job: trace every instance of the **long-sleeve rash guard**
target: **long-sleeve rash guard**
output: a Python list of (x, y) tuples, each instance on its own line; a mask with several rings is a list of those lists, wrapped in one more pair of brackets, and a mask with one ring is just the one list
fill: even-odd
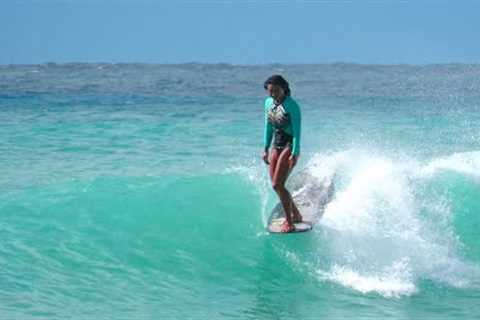
[[(282, 103), (282, 104), (286, 112), (289, 116), (290, 121), (287, 126), (281, 128), (280, 130), (282, 130), (293, 137), (292, 146), (292, 155), (298, 156), (300, 152), (301, 123), (301, 113), (300, 108), (296, 101), (288, 95)], [(271, 96), (265, 100), (264, 106), (265, 112), (264, 145), (266, 150), (270, 147), (274, 128), (273, 124), (269, 121), (268, 117), (268, 113), (270, 109), (274, 106), (274, 100)]]

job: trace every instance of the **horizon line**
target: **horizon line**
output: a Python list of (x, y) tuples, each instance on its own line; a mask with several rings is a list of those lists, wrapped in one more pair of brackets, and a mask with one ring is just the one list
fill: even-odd
[(369, 66), (425, 66), (448, 65), (480, 65), (480, 62), (439, 62), (417, 63), (373, 63), (351, 62), (340, 61), (330, 62), (290, 62), (286, 63), (282, 62), (258, 63), (241, 63), (219, 62), (198, 62), (194, 61), (188, 62), (179, 62), (175, 63), (171, 62), (164, 63), (158, 62), (107, 62), (103, 61), (91, 62), (71, 61), (67, 62), (61, 62), (47, 61), (40, 63), (12, 63), (8, 64), (4, 63), (0, 63), (0, 67), (21, 66), (50, 66), (57, 65), (61, 66), (66, 65), (155, 65), (172, 66), (195, 65), (214, 65), (237, 66), (250, 66), (254, 67), (267, 66), (274, 66), (278, 65), (287, 66), (318, 65), (346, 65)]

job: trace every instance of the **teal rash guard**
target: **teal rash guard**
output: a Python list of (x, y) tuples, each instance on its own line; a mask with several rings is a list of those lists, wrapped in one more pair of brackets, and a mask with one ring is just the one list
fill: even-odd
[(286, 117), (287, 121), (285, 121), (280, 125), (273, 123), (269, 115), (275, 107), (274, 100), (272, 97), (267, 98), (264, 103), (265, 115), (264, 140), (264, 146), (266, 151), (270, 147), (274, 129), (283, 131), (292, 137), (292, 155), (298, 156), (300, 152), (301, 121), (301, 115), (300, 108), (296, 101), (288, 95), (281, 104), (286, 113)]

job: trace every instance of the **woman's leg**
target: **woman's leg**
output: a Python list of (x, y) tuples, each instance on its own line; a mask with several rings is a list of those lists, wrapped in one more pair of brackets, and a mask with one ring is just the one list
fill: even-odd
[[(303, 218), (298, 209), (290, 193), (289, 192), (291, 202), (293, 218), (293, 222), (295, 223), (302, 222), (303, 220)], [(287, 173), (287, 177), (285, 180), (287, 179), (291, 172), (291, 171), (293, 168), (289, 170), (289, 172)], [(271, 174), (272, 178), (272, 182), (273, 180), (273, 174)]]
[(286, 223), (282, 231), (287, 232), (292, 231), (294, 227), (293, 225), (294, 219), (293, 204), (293, 200), (289, 191), (285, 188), (285, 184), (287, 179), (290, 172), (289, 163), (289, 158), (291, 154), (290, 148), (286, 148), (280, 151), (277, 150), (278, 155), (275, 164), (272, 177), (272, 185), (275, 191), (278, 195), (282, 204), (285, 213), (286, 219)]
[(273, 185), (273, 179), (276, 167), (280, 153), (281, 149), (280, 151), (275, 148), (271, 148), (271, 153), (269, 161), (270, 165), (269, 166), (269, 174)]

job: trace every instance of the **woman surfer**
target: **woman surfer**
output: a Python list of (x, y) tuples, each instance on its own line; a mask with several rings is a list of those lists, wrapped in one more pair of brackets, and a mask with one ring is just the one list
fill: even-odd
[[(265, 80), (264, 87), (269, 96), (264, 103), (265, 114), (264, 145), (263, 160), (268, 165), (273, 188), (279, 197), (285, 213), (286, 219), (281, 228), (281, 232), (291, 232), (295, 230), (294, 223), (301, 222), (302, 217), (290, 193), (285, 186), (286, 181), (291, 171), (298, 161), (300, 150), (301, 118), (300, 108), (296, 101), (291, 97), (291, 93), (288, 82), (281, 75), (274, 75)], [(272, 138), (273, 136), (273, 145), (269, 154)]]

